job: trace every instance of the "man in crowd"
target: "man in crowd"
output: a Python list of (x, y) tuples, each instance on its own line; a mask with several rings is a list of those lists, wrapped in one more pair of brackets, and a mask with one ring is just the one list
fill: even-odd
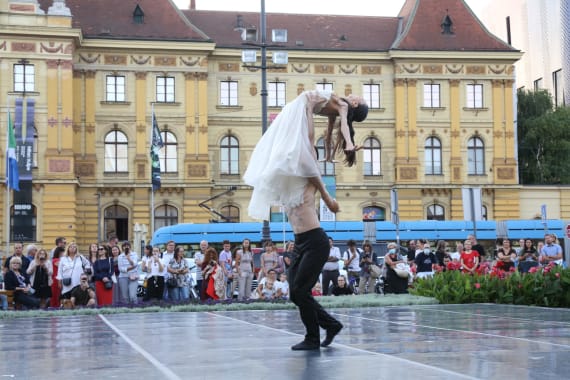
[(7, 258), (4, 263), (3, 273), (6, 273), (9, 269), (10, 268), (9, 264), (11, 259), (16, 256), (21, 258), (22, 263), (20, 268), (21, 272), (25, 274), (30, 264), (30, 260), (25, 256), (23, 254), (23, 244), (20, 242), (14, 244), (14, 251), (13, 255)]
[(95, 296), (95, 292), (93, 288), (89, 287), (87, 275), (83, 274), (80, 279), (80, 284), (76, 286), (71, 290), (71, 295), (70, 300), (73, 308), (78, 307), (96, 307)]
[(561, 246), (555, 243), (556, 239), (556, 236), (552, 234), (545, 234), (545, 244), (542, 248), (540, 254), (539, 261), (544, 265), (548, 265), (551, 261), (561, 266), (563, 259), (563, 255)]
[(337, 280), (339, 276), (339, 267), (338, 262), (341, 258), (341, 254), (339, 248), (333, 245), (333, 239), (329, 237), (329, 244), (330, 248), (329, 255), (328, 259), (323, 268), (322, 273), (322, 291), (324, 296), (330, 295), (329, 290), (331, 280), (334, 288), (338, 285)]

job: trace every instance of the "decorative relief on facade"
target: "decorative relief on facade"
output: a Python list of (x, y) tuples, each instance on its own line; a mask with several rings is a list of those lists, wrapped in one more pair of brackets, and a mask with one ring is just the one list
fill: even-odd
[(147, 128), (146, 125), (142, 124), (138, 124), (136, 127), (136, 129), (138, 133), (142, 133), (146, 131)]
[(295, 65), (297, 64), (291, 64), (292, 70), (298, 73), (305, 73), (309, 71), (310, 65), (308, 64), (301, 64)]
[(356, 72), (357, 66), (358, 65), (339, 65), (339, 69), (342, 73), (347, 74), (352, 74)]
[(48, 162), (48, 167), (49, 172), (56, 173), (66, 173), (70, 172), (71, 168), (71, 164), (70, 160), (58, 159), (49, 159)]
[(513, 74), (515, 71), (515, 67), (516, 66), (512, 65), (507, 68), (507, 72), (505, 72), (509, 75)]
[(167, 56), (156, 56), (154, 59), (154, 64), (157, 66), (176, 66), (176, 59), (175, 57)]
[(401, 138), (406, 136), (406, 132), (404, 130), (400, 129), (401, 130), (397, 130), (396, 135), (396, 136)]
[(19, 3), (13, 4), (15, 3), (10, 3), (9, 6), (10, 11), (19, 12), (35, 13), (36, 12), (36, 8), (35, 4), (27, 4)]
[(344, 86), (346, 87), (345, 88), (344, 92), (345, 96), (348, 96), (352, 94), (352, 85), (348, 84)]
[(508, 132), (505, 132), (505, 137), (510, 139), (514, 138), (514, 132), (510, 131), (506, 131)]
[(510, 87), (512, 87), (514, 85), (515, 81), (512, 79), (506, 79), (505, 81), (504, 79), (505, 86)]
[(11, 45), (11, 50), (14, 52), (36, 52), (36, 45), (35, 43), (21, 42), (12, 42)]
[(81, 130), (82, 129), (80, 124), (73, 124), (72, 129), (74, 133), (79, 133)]
[(148, 63), (150, 61), (151, 57), (150, 55), (145, 57), (141, 55), (140, 55), (137, 57), (136, 57), (132, 55), (130, 56), (131, 60), (131, 63), (135, 63), (139, 65), (144, 65)]
[(405, 82), (404, 79), (401, 78), (397, 78), (393, 80), (395, 86), (403, 86)]
[(415, 137), (417, 136), (417, 132), (416, 130), (412, 130), (408, 132), (408, 136), (411, 137)]
[(199, 132), (203, 134), (206, 134), (208, 131), (208, 127), (204, 125), (201, 125), (199, 128)]
[(497, 138), (501, 138), (503, 136), (503, 132), (499, 130), (500, 131), (495, 131), (493, 134), (494, 137)]
[(207, 165), (203, 164), (189, 164), (188, 167), (188, 175), (192, 177), (206, 177), (207, 175)]
[(84, 177), (91, 177), (95, 176), (95, 165), (91, 163), (79, 163), (77, 164), (76, 165), (75, 172), (77, 176)]
[(74, 50), (74, 48), (73, 44), (67, 44), (64, 49), (64, 54), (69, 54), (69, 55), (73, 54)]
[(488, 65), (488, 69), (493, 73), (499, 75), (497, 74), (501, 74), (506, 70), (507, 66), (505, 65), (500, 65), (496, 64), (494, 65)]
[(456, 79), (453, 79), (449, 80), (449, 83), (451, 87), (458, 87), (460, 83), (460, 80)]
[(503, 85), (504, 81), (501, 79), (494, 79), (492, 80), (491, 80), (493, 88), (494, 87), (501, 87)]
[(193, 57), (186, 58), (184, 57), (180, 57), (180, 62), (186, 66), (191, 66), (200, 65), (200, 57), (192, 58)]
[(88, 70), (84, 71), (85, 78), (90, 79), (92, 79), (96, 77), (96, 71), (94, 70)]
[(63, 60), (59, 62), (61, 63), (60, 64), (61, 68), (65, 70), (69, 70), (73, 69), (73, 62), (70, 60)]
[(401, 74), (405, 72), (402, 65), (398, 65), (396, 66), (395, 67), (394, 72), (397, 74)]
[(84, 54), (79, 54), (80, 61), (91, 64), (96, 63), (98, 62), (101, 56), (101, 54), (93, 55), (92, 53), (88, 53), (87, 56), (82, 55)]
[(315, 74), (333, 74), (334, 72), (334, 66), (332, 65), (320, 65), (316, 64), (315, 67)]
[(382, 67), (379, 65), (363, 65), (361, 68), (361, 70), (362, 74), (369, 75), (380, 75), (382, 72)]
[(195, 77), (196, 76), (198, 80), (205, 81), (208, 79), (208, 73), (206, 72), (198, 72), (200, 73), (195, 73)]
[(241, 66), (237, 63), (219, 63), (219, 71), (222, 72), (239, 72), (239, 67)]
[(454, 166), (453, 171), (454, 180), (460, 180), (461, 178), (461, 172), (460, 167), (455, 167)]
[(485, 66), (481, 65), (468, 65), (466, 68), (466, 73), (469, 74), (475, 74), (477, 75), (484, 74), (486, 73)]
[(60, 60), (59, 60), (49, 59), (51, 60), (46, 60), (45, 62), (48, 69), (57, 69), (60, 64)]
[(137, 165), (137, 178), (140, 179), (144, 179), (145, 177), (145, 164), (140, 163), (138, 164)]
[(514, 169), (512, 168), (497, 168), (497, 178), (501, 180), (509, 180), (514, 179)]
[(148, 72), (135, 72), (135, 78), (138, 80), (146, 80)]
[(86, 132), (91, 134), (94, 133), (95, 133), (96, 126), (93, 124), (86, 124), (85, 129)]
[(54, 42), (48, 42), (50, 43), (46, 46), (44, 43), (40, 43), (40, 52), (57, 53), (63, 51), (63, 43), (61, 43), (57, 46), (56, 47)]
[(250, 83), (249, 92), (251, 96), (253, 96), (257, 95), (257, 84), (255, 82), (251, 82), (253, 83)]
[(6, 41), (5, 41), (1, 43), (0, 46), (0, 50), (5, 51), (6, 51), (7, 43)]
[(406, 81), (409, 87), (410, 86), (416, 86), (417, 82), (417, 80), (415, 79), (407, 79)]
[(400, 168), (400, 176), (402, 180), (413, 180), (417, 178), (417, 170), (416, 168), (408, 167), (403, 167), (405, 168)]
[(298, 84), (297, 87), (297, 95), (300, 95), (304, 90), (304, 84)]
[(105, 55), (104, 58), (104, 64), (113, 65), (126, 65), (127, 63), (127, 57), (123, 55)]
[(456, 130), (452, 130), (450, 134), (452, 138), (456, 138), (460, 137), (460, 131)]
[(447, 71), (452, 74), (458, 74), (462, 72), (464, 67), (464, 65), (462, 65), (454, 64), (450, 65), (449, 64), (445, 66)]
[(287, 65), (283, 65), (281, 66), (276, 66), (270, 67), (266, 70), (270, 73), (280, 73), (287, 72), (288, 67)]
[(78, 78), (82, 78), (84, 74), (84, 71), (74, 70), (73, 73), (73, 78), (77, 79)]
[(411, 64), (407, 65), (402, 65), (403, 69), (408, 73), (409, 73), (413, 74), (418, 72), (420, 70), (421, 66), (420, 64), (415, 64), (417, 65)]
[(190, 135), (192, 135), (194, 132), (194, 126), (190, 124), (191, 125), (187, 125), (185, 129), (186, 129), (186, 133)]
[(441, 65), (423, 65), (423, 66), (422, 70), (424, 74), (442, 74), (443, 72), (443, 66)]

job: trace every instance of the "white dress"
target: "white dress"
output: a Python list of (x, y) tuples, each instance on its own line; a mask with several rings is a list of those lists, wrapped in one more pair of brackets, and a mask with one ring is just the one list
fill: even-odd
[[(269, 220), (271, 205), (283, 205), (288, 209), (293, 208), (302, 204), (304, 188), (309, 177), (320, 177), (320, 172), (314, 149), (308, 137), (308, 122), (306, 112), (306, 106), (308, 101), (307, 92), (304, 92), (294, 100), (286, 105), (258, 142), (253, 152), (247, 169), (243, 178), (245, 183), (253, 187), (253, 191), (248, 210), (249, 216), (255, 219), (264, 220)], [(330, 92), (317, 91), (318, 95), (329, 101), (331, 96)]]

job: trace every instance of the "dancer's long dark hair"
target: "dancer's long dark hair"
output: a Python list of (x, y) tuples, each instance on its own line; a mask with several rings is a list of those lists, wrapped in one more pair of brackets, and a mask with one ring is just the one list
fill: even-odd
[[(352, 121), (361, 122), (366, 119), (368, 112), (368, 106), (365, 104), (360, 104), (354, 109), (345, 98), (341, 98), (344, 102), (348, 104), (347, 122), (349, 129), (350, 136), (352, 144), (355, 146), (354, 139), (355, 132), (352, 123), (354, 122)], [(356, 162), (356, 150), (349, 151), (345, 151), (346, 146), (346, 142), (339, 127), (337, 131), (337, 136), (336, 143), (334, 147), (333, 152), (337, 153), (344, 152), (345, 157), (343, 161), (349, 167), (353, 166)]]

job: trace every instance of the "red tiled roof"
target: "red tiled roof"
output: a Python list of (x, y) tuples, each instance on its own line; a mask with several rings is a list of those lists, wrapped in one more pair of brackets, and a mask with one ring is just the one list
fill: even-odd
[[(490, 33), (477, 18), (463, 0), (407, 0), (403, 7), (400, 15), (404, 21), (403, 33), (392, 48), (403, 50), (427, 50), (474, 51), (517, 51), (513, 47), (502, 41)], [(443, 34), (441, 24), (446, 16), (449, 16), (452, 22), (452, 34)]]
[[(190, 24), (171, 0), (67, 0), (66, 5), (71, 11), (73, 19), (73, 26), (82, 30), (84, 37), (90, 38), (157, 40), (183, 40), (208, 41), (208, 38)], [(138, 4), (144, 13), (144, 23), (140, 24), (133, 23), (133, 12)], [(47, 13), (48, 8), (52, 5), (53, 0), (39, 0), (40, 6)]]
[[(335, 50), (358, 51), (385, 51), (389, 49), (396, 36), (398, 23), (398, 19), (394, 17), (382, 17), (321, 15), (266, 13), (267, 42), (271, 43), (271, 29), (288, 29), (288, 42), (283, 45), (287, 50)], [(250, 12), (191, 10), (181, 10), (191, 23), (208, 35), (220, 47), (243, 48), (240, 32), (234, 30), (238, 15), (242, 15), (244, 26), (260, 25), (260, 14)], [(302, 41), (302, 45), (296, 43)]]

